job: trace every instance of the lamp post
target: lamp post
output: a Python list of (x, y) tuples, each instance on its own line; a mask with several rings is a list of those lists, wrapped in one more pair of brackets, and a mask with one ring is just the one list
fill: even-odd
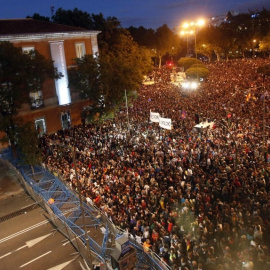
[(255, 57), (255, 45), (257, 41), (255, 40), (257, 39), (254, 39), (252, 44), (253, 44), (252, 48), (253, 56), (253, 60)]
[[(198, 27), (202, 27), (205, 23), (205, 20), (201, 19), (200, 19), (195, 22), (185, 22), (182, 26), (183, 29), (186, 29), (181, 32), (181, 33), (186, 34), (184, 33), (189, 33), (190, 35), (194, 35), (194, 39), (195, 43), (194, 46), (195, 53), (195, 57), (197, 60), (197, 29)], [(199, 81), (198, 71), (198, 67), (196, 65), (197, 81)]]
[(189, 36), (194, 34), (194, 31), (192, 30), (188, 31), (190, 30), (184, 30), (180, 32), (181, 37), (182, 36), (186, 36), (187, 38), (187, 58), (189, 54)]
[[(182, 26), (182, 27), (187, 30), (183, 32), (189, 32), (189, 33), (193, 35), (194, 33), (195, 49), (195, 57), (197, 60), (197, 47), (196, 49), (197, 45), (197, 28), (200, 27), (204, 26), (205, 22), (205, 20), (201, 19), (200, 19), (195, 22), (191, 21), (193, 22), (185, 22)], [(188, 31), (188, 29), (192, 29), (190, 30)]]

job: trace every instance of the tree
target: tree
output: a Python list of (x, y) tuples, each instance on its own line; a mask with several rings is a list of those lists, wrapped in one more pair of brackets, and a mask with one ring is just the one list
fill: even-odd
[(28, 15), (26, 18), (31, 18), (35, 20), (45, 21), (46, 22), (50, 22), (50, 18), (49, 17), (41, 16), (40, 14), (36, 13), (35, 13), (31, 16)]
[(154, 48), (156, 52), (157, 56), (159, 60), (159, 68), (161, 68), (162, 61), (162, 57), (168, 53), (170, 53), (176, 42), (176, 37), (172, 31), (170, 30), (166, 24), (162, 25), (164, 26), (158, 28), (155, 33), (154, 44)]
[(139, 89), (143, 79), (144, 75), (148, 74), (152, 66), (150, 55), (148, 50), (139, 47), (136, 43), (132, 41), (130, 35), (122, 35), (117, 47), (118, 49), (112, 53), (104, 55), (105, 54), (101, 54), (100, 58), (101, 70), (101, 76), (106, 103), (111, 105), (116, 104), (121, 101), (124, 95), (125, 90), (129, 92)]
[(61, 8), (58, 8), (52, 18), (52, 22), (60, 24), (68, 25), (76, 27), (79, 27), (91, 30), (93, 30), (94, 27), (91, 15), (88, 13), (84, 11), (78, 10), (80, 9), (75, 8), (72, 10), (65, 10)]
[(34, 166), (39, 165), (41, 165), (40, 164), (42, 160), (42, 153), (40, 148), (39, 147), (39, 141), (37, 132), (34, 128), (32, 123), (28, 122), (23, 125), (22, 125), (17, 129), (18, 133), (18, 145), (20, 152), (20, 160), (25, 164), (30, 165), (33, 173), (34, 175)]
[(197, 53), (200, 54), (201, 54), (207, 57), (209, 61), (210, 62), (212, 58), (212, 55), (214, 51), (214, 47), (211, 43), (207, 42), (202, 43), (202, 42), (198, 44), (197, 45)]
[(82, 98), (85, 98), (90, 100), (92, 104), (94, 113), (98, 111), (101, 115), (104, 111), (104, 106), (100, 106), (101, 99), (105, 106), (107, 111), (110, 110), (122, 101), (125, 91), (129, 92), (138, 90), (145, 74), (147, 74), (152, 67), (150, 57), (147, 50), (142, 49), (127, 36), (122, 35), (118, 45), (118, 50), (110, 53), (102, 54), (97, 58), (93, 58), (93, 55), (88, 55), (81, 59), (76, 59), (77, 66), (73, 68), (69, 71), (69, 79), (70, 85), (74, 90), (79, 92)]
[(270, 31), (269, 33), (269, 34), (264, 37), (259, 43), (259, 49), (264, 52), (268, 52), (270, 58), (270, 55)]
[(197, 65), (204, 64), (201, 61), (195, 58), (192, 58), (185, 57), (181, 58), (178, 62), (178, 65), (181, 67), (183, 67), (185, 71), (191, 67), (192, 65), (199, 64)]
[(70, 87), (74, 92), (78, 92), (81, 98), (85, 99), (89, 99), (91, 101), (91, 105), (88, 110), (84, 110), (82, 114), (82, 119), (90, 118), (94, 118), (96, 113), (100, 113), (103, 108), (103, 101), (102, 86), (100, 78), (100, 66), (97, 58), (95, 58), (91, 55), (86, 55), (80, 59), (76, 59), (76, 66), (72, 68), (68, 71), (69, 73), (69, 83)]
[(208, 76), (209, 72), (210, 71), (206, 68), (199, 65), (198, 66), (194, 65), (192, 67), (186, 70), (186, 74), (188, 78), (194, 78), (192, 79), (199, 78), (206, 78)]
[(53, 66), (53, 62), (46, 59), (36, 51), (34, 51), (29, 54), (24, 54), (21, 48), (15, 47), (10, 42), (0, 42), (0, 131), (5, 132), (15, 154), (15, 147), (18, 122), (20, 122), (16, 118), (19, 110), (23, 104), (31, 101), (29, 94), (32, 92), (42, 89), (43, 82), (48, 78), (53, 78), (57, 79), (61, 76)]
[(138, 43), (139, 46), (146, 47), (150, 49), (153, 49), (154, 47), (155, 31), (152, 29), (147, 29), (141, 26), (139, 28), (131, 27), (127, 28), (130, 33), (134, 41)]
[(101, 12), (100, 14), (92, 14), (94, 28), (92, 29), (97, 30), (102, 32), (98, 35), (99, 50), (100, 48), (101, 53), (105, 53), (116, 50), (118, 48), (114, 47), (118, 44), (118, 40), (119, 38), (122, 34), (126, 34), (126, 30), (125, 29), (121, 27), (121, 24), (119, 20), (115, 17), (108, 17), (106, 20)]
[(151, 56), (158, 59), (158, 65), (160, 69), (162, 61), (166, 55), (172, 57), (179, 52), (179, 46), (177, 46), (180, 42), (179, 37), (170, 30), (165, 23), (162, 27), (160, 27), (155, 31), (152, 29), (146, 29), (143, 27), (136, 28), (132, 27), (128, 28), (133, 39), (137, 42), (139, 46), (147, 47), (151, 52)]
[(85, 99), (90, 98), (96, 103), (101, 94), (100, 68), (99, 67), (98, 60), (91, 55), (85, 55), (82, 59), (76, 58), (76, 67), (71, 68), (69, 71), (69, 83), (71, 87), (74, 91), (79, 92), (80, 96)]

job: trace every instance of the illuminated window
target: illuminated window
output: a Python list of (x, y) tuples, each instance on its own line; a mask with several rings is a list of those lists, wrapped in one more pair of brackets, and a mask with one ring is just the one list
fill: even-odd
[(69, 110), (61, 112), (61, 117), (62, 127), (65, 131), (65, 129), (69, 129), (71, 126), (71, 118), (70, 111)]
[[(35, 48), (31, 46), (27, 47), (22, 47), (22, 50), (24, 54), (29, 54), (35, 51)], [(33, 55), (34, 57), (34, 54)]]
[(35, 126), (39, 136), (44, 135), (42, 134), (46, 133), (46, 125), (45, 118), (38, 118), (40, 119), (36, 119), (35, 122)]
[(31, 104), (32, 109), (38, 108), (43, 106), (44, 104), (42, 95), (42, 91), (38, 91), (34, 92), (30, 92), (30, 96)]
[(85, 44), (83, 43), (76, 43), (75, 46), (76, 54), (76, 58), (82, 58), (85, 54)]

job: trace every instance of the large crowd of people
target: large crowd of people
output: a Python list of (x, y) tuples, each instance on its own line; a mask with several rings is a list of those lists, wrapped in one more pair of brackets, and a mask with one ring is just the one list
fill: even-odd
[[(231, 270), (245, 269), (262, 270), (270, 269), (270, 190), (269, 143), (268, 138), (269, 106), (268, 95), (270, 79), (262, 76), (256, 72), (258, 67), (270, 62), (269, 58), (208, 63), (210, 73), (197, 90), (185, 90), (177, 87), (170, 83), (171, 70), (166, 68), (156, 71), (151, 74), (155, 81), (154, 85), (142, 85), (139, 95), (128, 109), (128, 120), (125, 106), (113, 118), (100, 124), (83, 124), (49, 135), (44, 135), (40, 140), (40, 145), (46, 158), (46, 165), (53, 171), (60, 173), (71, 188), (76, 189), (75, 170), (70, 145), (75, 147), (77, 169), (82, 192), (88, 202), (100, 208), (116, 226), (126, 231), (143, 245), (145, 252), (154, 252), (173, 269), (206, 270), (210, 269)], [(157, 123), (149, 122), (150, 111), (157, 112), (164, 117), (172, 119), (172, 130), (161, 129)], [(209, 128), (194, 128), (197, 123), (207, 121), (215, 123)]]

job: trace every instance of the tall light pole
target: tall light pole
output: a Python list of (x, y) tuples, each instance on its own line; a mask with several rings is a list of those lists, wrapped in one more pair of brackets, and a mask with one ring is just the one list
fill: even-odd
[(197, 36), (196, 38), (197, 34), (197, 31), (198, 27), (201, 27), (205, 25), (205, 20), (201, 19), (200, 19), (195, 22), (191, 21), (193, 22), (185, 22), (182, 26), (182, 28), (187, 29), (183, 31), (186, 32), (184, 31), (191, 33), (189, 34), (194, 34), (195, 48), (195, 57), (197, 60)]
[[(194, 46), (195, 53), (195, 57), (197, 60), (197, 29), (198, 27), (202, 27), (205, 23), (205, 20), (201, 19), (200, 19), (195, 22), (185, 22), (182, 26), (183, 30), (184, 29), (181, 33), (188, 33), (192, 35), (194, 35), (195, 47)], [(199, 81), (198, 69), (197, 65), (196, 67), (197, 81)]]
[(254, 39), (252, 44), (253, 44), (252, 48), (253, 56), (253, 60), (255, 57), (255, 45), (257, 41), (255, 40), (257, 39)]
[(125, 97), (126, 107), (127, 121), (127, 125), (129, 136), (130, 134), (130, 127), (129, 118), (128, 105), (127, 94), (125, 89)]
[(193, 35), (194, 33), (194, 31), (192, 30), (188, 31), (190, 30), (182, 30), (180, 33), (181, 36), (186, 36), (187, 38), (187, 58), (189, 54), (189, 36)]

